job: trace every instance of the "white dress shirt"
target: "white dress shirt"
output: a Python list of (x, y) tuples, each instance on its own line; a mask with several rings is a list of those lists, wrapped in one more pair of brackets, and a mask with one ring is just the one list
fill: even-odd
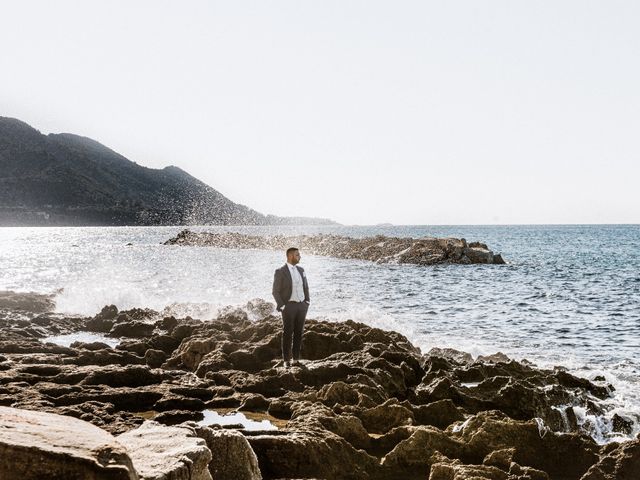
[(292, 281), (292, 292), (291, 297), (289, 301), (301, 302), (305, 300), (305, 297), (302, 277), (297, 267), (287, 262), (288, 267), (291, 275)]

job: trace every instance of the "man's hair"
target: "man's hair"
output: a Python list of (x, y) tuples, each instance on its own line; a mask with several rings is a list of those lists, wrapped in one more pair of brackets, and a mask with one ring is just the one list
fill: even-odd
[(288, 248), (286, 252), (287, 257), (288, 257), (290, 253), (294, 252), (299, 250), (299, 249), (295, 247), (290, 247), (292, 248)]

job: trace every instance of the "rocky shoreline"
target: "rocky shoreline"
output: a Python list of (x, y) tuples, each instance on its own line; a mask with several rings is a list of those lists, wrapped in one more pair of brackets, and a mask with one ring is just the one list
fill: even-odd
[[(619, 480), (640, 478), (640, 439), (600, 446), (578, 426), (573, 407), (584, 407), (595, 414), (604, 413), (600, 402), (612, 396), (612, 387), (603, 381), (580, 379), (560, 368), (545, 370), (498, 355), (473, 359), (469, 354), (439, 348), (424, 354), (400, 334), (353, 322), (307, 321), (303, 348), (304, 366), (285, 369), (280, 362), (281, 322), (270, 303), (255, 299), (242, 308), (228, 308), (212, 321), (166, 317), (147, 309), (120, 310), (109, 305), (92, 318), (72, 318), (49, 313), (21, 314), (13, 308), (0, 311), (0, 478), (191, 479), (364, 479)], [(205, 412), (236, 410), (275, 422), (279, 429), (251, 430), (239, 425), (203, 425)], [(67, 347), (46, 342), (48, 336), (90, 332), (121, 339), (115, 349), (102, 342), (76, 342)], [(623, 432), (631, 432), (628, 420), (620, 417), (614, 427)], [(31, 465), (34, 454), (39, 455), (41, 467)]]
[(279, 235), (269, 236), (250, 235), (233, 232), (216, 233), (206, 232), (197, 233), (187, 229), (163, 243), (167, 245), (206, 246), (221, 248), (250, 249), (263, 249), (284, 251), (293, 245), (309, 254), (340, 258), (364, 260), (380, 263), (390, 263), (426, 265), (447, 264), (506, 264), (501, 254), (494, 254), (484, 243), (476, 242), (467, 243), (466, 239), (446, 238), (430, 238), (388, 237), (380, 235), (372, 237), (358, 238), (327, 234), (288, 236)]

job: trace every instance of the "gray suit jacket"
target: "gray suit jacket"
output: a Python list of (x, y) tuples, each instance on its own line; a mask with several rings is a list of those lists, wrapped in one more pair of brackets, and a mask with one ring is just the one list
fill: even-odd
[[(288, 302), (292, 294), (292, 281), (291, 274), (286, 263), (285, 265), (275, 270), (272, 293), (275, 300), (278, 310)], [(303, 268), (296, 265), (297, 268), (303, 280), (303, 287), (306, 302), (310, 302), (308, 282)]]

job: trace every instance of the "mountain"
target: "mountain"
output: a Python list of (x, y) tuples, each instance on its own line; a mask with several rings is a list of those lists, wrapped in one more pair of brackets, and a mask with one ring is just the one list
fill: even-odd
[(233, 202), (219, 192), (175, 166), (153, 169), (141, 166), (94, 140), (69, 133), (44, 135), (24, 122), (12, 118), (0, 117), (0, 226), (53, 225), (241, 225), (314, 224), (336, 224), (326, 219), (265, 215), (245, 206)]

